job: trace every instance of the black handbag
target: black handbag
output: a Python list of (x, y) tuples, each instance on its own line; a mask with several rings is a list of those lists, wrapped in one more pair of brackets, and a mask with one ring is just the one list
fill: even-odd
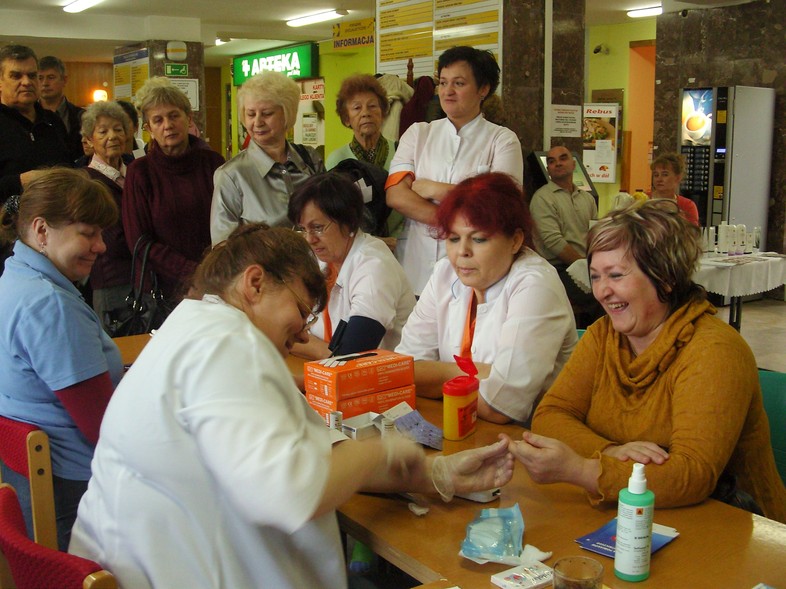
[[(132, 256), (131, 273), (131, 289), (126, 297), (127, 309), (122, 310), (120, 315), (116, 312), (107, 313), (105, 324), (111, 337), (118, 337), (148, 333), (154, 329), (158, 329), (175, 306), (166, 300), (158, 284), (158, 279), (156, 274), (153, 270), (148, 268), (148, 255), (153, 241), (149, 236), (142, 234), (135, 244)], [(149, 275), (149, 292), (145, 288), (145, 277)], [(137, 276), (136, 271), (137, 263), (141, 269)]]

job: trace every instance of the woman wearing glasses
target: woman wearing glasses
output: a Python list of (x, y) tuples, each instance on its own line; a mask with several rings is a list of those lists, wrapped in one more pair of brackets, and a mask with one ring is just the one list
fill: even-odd
[[(296, 345), (292, 353), (308, 359), (319, 359), (377, 348), (393, 350), (400, 340), (402, 328), (414, 306), (415, 299), (403, 270), (385, 243), (360, 229), (364, 208), (362, 196), (357, 186), (344, 174), (332, 171), (308, 179), (295, 193), (289, 203), (288, 216), (297, 231), (305, 237), (315, 255), (325, 266), (328, 284), (328, 303), (311, 330), (306, 343)], [(332, 348), (327, 347), (333, 338)]]
[(139, 589), (166, 588), (251, 587), (346, 589), (347, 577), (335, 510), (358, 490), (375, 491), (464, 492), (504, 485), (512, 476), (512, 459), (504, 442), (447, 456), (427, 457), (418, 445), (399, 436), (363, 441), (347, 440), (331, 445), (330, 432), (296, 387), (283, 358), (302, 337), (310, 308), (322, 309), (327, 296), (324, 279), (305, 241), (288, 229), (246, 223), (208, 254), (195, 272), (194, 291), (203, 298), (183, 301), (158, 331), (121, 382), (104, 417), (104, 426), (95, 454), (93, 478), (80, 504), (69, 552), (95, 560), (114, 574), (122, 587)]

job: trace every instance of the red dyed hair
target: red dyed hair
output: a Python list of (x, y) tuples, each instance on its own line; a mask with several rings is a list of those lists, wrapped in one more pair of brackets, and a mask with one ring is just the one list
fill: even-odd
[(436, 234), (439, 239), (444, 239), (450, 234), (452, 226), (457, 216), (464, 216), (471, 226), (490, 235), (501, 233), (511, 238), (519, 228), (523, 232), (525, 245), (534, 250), (533, 237), (533, 221), (522, 189), (508, 174), (493, 172), (469, 178), (456, 185), (441, 202), (436, 213)]

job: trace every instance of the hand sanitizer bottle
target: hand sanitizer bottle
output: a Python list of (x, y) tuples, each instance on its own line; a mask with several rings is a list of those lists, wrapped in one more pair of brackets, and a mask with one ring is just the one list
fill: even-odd
[(618, 578), (632, 582), (643, 581), (649, 577), (650, 566), (653, 514), (654, 510), (654, 493), (647, 489), (647, 483), (643, 464), (637, 463), (633, 467), (633, 472), (627, 489), (620, 490), (618, 508), (614, 571)]

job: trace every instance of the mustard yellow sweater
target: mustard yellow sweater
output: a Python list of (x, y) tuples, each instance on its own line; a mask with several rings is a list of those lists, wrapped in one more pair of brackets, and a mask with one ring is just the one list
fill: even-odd
[(538, 407), (531, 426), (534, 432), (562, 440), (584, 457), (600, 458), (602, 471), (598, 481), (600, 496), (590, 496), (592, 503), (616, 500), (619, 490), (626, 487), (633, 465), (601, 454), (607, 446), (635, 441), (652, 441), (671, 453), (664, 465), (647, 465), (648, 484), (656, 495), (656, 507), (674, 507), (700, 503), (711, 494), (726, 465), (737, 477), (738, 487), (750, 493), (768, 517), (786, 523), (786, 491), (776, 469), (770, 441), (769, 426), (763, 405), (755, 360), (747, 344), (735, 330), (714, 316), (715, 310), (707, 301), (683, 305), (671, 315), (655, 341), (639, 356), (634, 358), (626, 337), (616, 332), (607, 316), (590, 327)]

